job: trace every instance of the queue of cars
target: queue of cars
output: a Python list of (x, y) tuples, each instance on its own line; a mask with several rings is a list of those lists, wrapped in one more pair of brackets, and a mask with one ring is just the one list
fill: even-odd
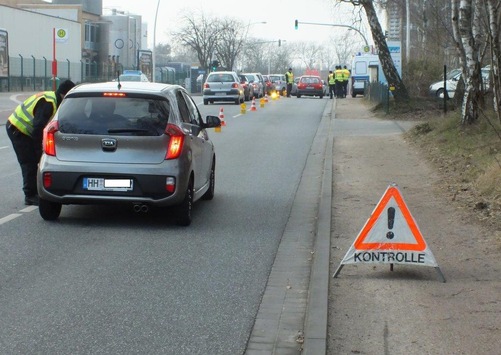
[[(224, 102), (232, 102), (236, 104), (240, 104), (253, 98), (258, 98), (276, 93), (282, 96), (286, 95), (286, 82), (285, 75), (281, 74), (277, 74), (263, 75), (259, 73), (244, 73), (238, 74), (232, 71), (216, 71), (209, 74), (204, 84), (203, 93), (203, 103), (206, 105), (219, 101)], [(328, 88), (324, 81), (317, 75), (304, 75), (295, 78), (292, 88), (291, 94), (300, 98), (303, 96), (314, 96), (322, 98), (327, 95)]]

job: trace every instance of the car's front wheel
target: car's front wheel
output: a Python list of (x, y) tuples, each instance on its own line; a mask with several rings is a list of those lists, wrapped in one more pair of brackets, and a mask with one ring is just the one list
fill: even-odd
[(181, 226), (190, 226), (192, 219), (193, 195), (193, 179), (190, 179), (185, 194), (185, 196), (181, 204), (176, 207), (176, 223)]
[(444, 96), (445, 90), (442, 88), (441, 88), (437, 90), (436, 93), (436, 97), (439, 98), (443, 98)]
[(59, 216), (62, 208), (62, 204), (54, 202), (53, 202), (40, 198), (39, 201), (39, 212), (41, 217), (45, 220), (56, 220)]

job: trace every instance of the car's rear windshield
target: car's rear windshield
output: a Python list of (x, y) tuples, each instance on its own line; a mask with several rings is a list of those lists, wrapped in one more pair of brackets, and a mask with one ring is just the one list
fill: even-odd
[(284, 77), (278, 76), (270, 76), (270, 79), (273, 81), (277, 81), (284, 80)]
[(58, 111), (59, 130), (63, 133), (74, 134), (112, 134), (138, 136), (158, 136), (163, 134), (169, 120), (170, 110), (169, 101), (163, 99), (140, 97), (129, 97), (121, 98), (111, 97), (94, 96), (90, 97), (66, 97)]
[(311, 83), (313, 84), (320, 83), (320, 79), (316, 77), (302, 77), (301, 80), (302, 83)]
[(210, 74), (207, 80), (209, 82), (234, 82), (234, 78), (233, 75), (229, 74), (221, 74), (217, 73), (219, 74)]
[(137, 75), (120, 75), (119, 78), (122, 81), (141, 81), (141, 76)]

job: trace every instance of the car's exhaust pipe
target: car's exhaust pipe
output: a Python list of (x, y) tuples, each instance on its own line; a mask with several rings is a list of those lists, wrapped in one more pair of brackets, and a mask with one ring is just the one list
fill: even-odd
[(133, 207), (134, 212), (138, 213), (143, 212), (141, 213), (146, 213), (150, 210), (149, 209), (148, 205), (144, 204), (134, 204)]

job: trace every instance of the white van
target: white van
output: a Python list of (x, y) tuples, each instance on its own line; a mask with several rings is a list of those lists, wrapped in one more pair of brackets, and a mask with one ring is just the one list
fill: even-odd
[(351, 69), (351, 95), (353, 98), (359, 95), (364, 95), (364, 90), (367, 84), (376, 81), (380, 81), (385, 78), (381, 68), (378, 55), (370, 54), (361, 54), (363, 55), (358, 55), (353, 58)]

